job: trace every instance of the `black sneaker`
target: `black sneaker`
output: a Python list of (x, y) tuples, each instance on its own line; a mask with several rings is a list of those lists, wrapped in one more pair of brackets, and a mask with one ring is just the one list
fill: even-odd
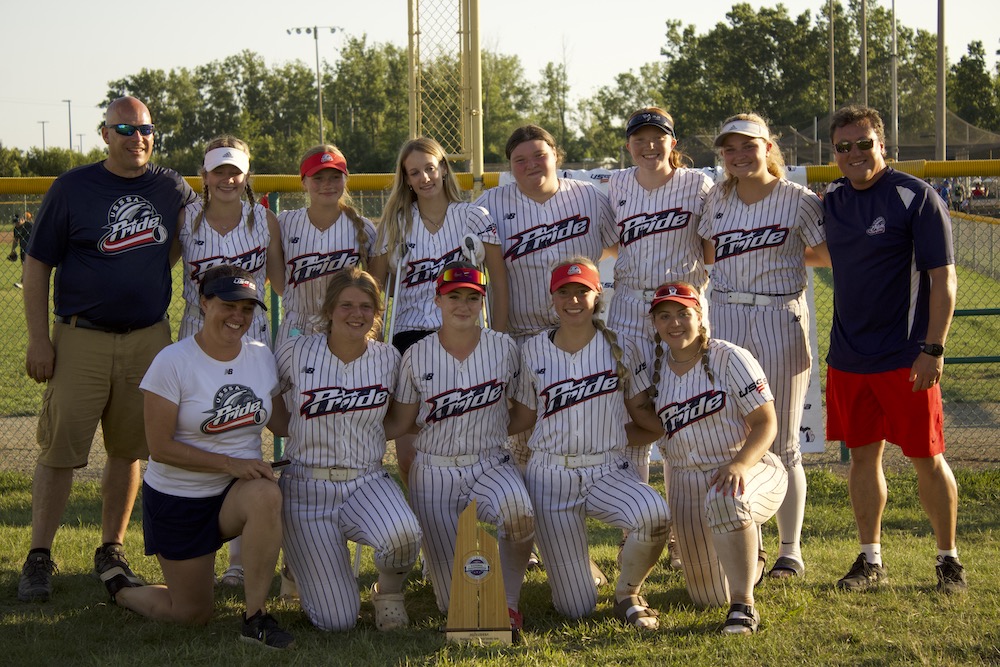
[(276, 649), (294, 649), (294, 639), (292, 635), (281, 628), (274, 617), (260, 610), (248, 619), (244, 612), (243, 616), (242, 633), (241, 640), (249, 643), (259, 642), (267, 648)]
[(18, 600), (26, 602), (44, 602), (50, 599), (52, 591), (51, 576), (59, 570), (51, 558), (42, 553), (28, 554), (24, 563), (18, 586)]
[(942, 560), (939, 556), (936, 568), (937, 577), (938, 581), (937, 586), (938, 591), (944, 593), (951, 593), (964, 592), (968, 587), (964, 568), (957, 557), (946, 556)]
[(134, 586), (146, 585), (144, 581), (133, 572), (130, 568), (122, 545), (113, 544), (106, 547), (102, 546), (95, 549), (93, 575), (107, 584), (105, 575), (116, 568), (122, 570), (114, 574), (122, 574)]
[(111, 568), (100, 575), (101, 580), (105, 585), (110, 595), (112, 603), (116, 601), (116, 596), (118, 592), (125, 588), (140, 587), (142, 584), (132, 582), (128, 577), (123, 569), (120, 566)]
[(841, 590), (860, 592), (876, 588), (888, 580), (885, 565), (876, 565), (868, 563), (866, 556), (863, 552), (858, 557), (847, 574), (836, 583), (836, 587)]

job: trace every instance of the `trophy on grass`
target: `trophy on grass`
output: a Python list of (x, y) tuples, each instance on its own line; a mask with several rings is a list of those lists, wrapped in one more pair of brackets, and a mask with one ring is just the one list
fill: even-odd
[(476, 501), (472, 500), (459, 519), (446, 632), (446, 640), (454, 642), (512, 644), (512, 636), (503, 583), (497, 540), (477, 524)]

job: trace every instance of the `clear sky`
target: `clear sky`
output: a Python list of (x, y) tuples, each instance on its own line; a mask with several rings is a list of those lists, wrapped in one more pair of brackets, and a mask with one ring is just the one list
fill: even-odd
[[(287, 36), (285, 28), (316, 25), (342, 27), (346, 34), (404, 46), (407, 42), (407, 0), (307, 0), (222, 2), (182, 0), (145, 3), (69, 0), (4, 0), (3, 56), (0, 62), (0, 143), (23, 149), (41, 145), (43, 127), (47, 146), (69, 147), (68, 105), (72, 110), (72, 145), (88, 151), (101, 141), (97, 128), (102, 116), (97, 104), (104, 98), (109, 81), (149, 68), (195, 67), (248, 49), (261, 53), (269, 66), (298, 59), (314, 67), (314, 42), (304, 34)], [(574, 97), (590, 96), (599, 86), (611, 84), (616, 74), (658, 59), (668, 18), (695, 24), (701, 33), (722, 20), (736, 0), (665, 0), (649, 3), (615, 2), (604, 0), (480, 0), (482, 47), (519, 56), (531, 81), (549, 61), (567, 63)], [(992, 69), (1000, 43), (1000, 4), (995, 0), (946, 0), (946, 40), (950, 62), (957, 62), (971, 40), (982, 40)], [(896, 0), (897, 17), (904, 26), (937, 32), (937, 0)], [(322, 32), (319, 37), (322, 60), (335, 62), (344, 37)], [(808, 9), (814, 14), (826, 7), (826, 0), (783, 0), (793, 17)], [(777, 1), (752, 0), (752, 6), (776, 6)], [(888, 8), (892, 0), (869, 0)], [(621, 12), (642, 6), (643, 13)]]

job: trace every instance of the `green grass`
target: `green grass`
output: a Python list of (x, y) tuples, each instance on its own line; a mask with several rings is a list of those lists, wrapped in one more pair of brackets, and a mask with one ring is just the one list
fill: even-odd
[[(30, 481), (24, 476), (0, 472), (0, 581), (6, 594), (0, 600), (0, 631), (4, 639), (3, 663), (13, 665), (217, 665), (326, 664), (349, 665), (620, 665), (659, 664), (698, 665), (971, 665), (1000, 663), (1000, 582), (992, 573), (1000, 553), (997, 512), (1000, 507), (1000, 471), (957, 472), (960, 486), (959, 546), (972, 585), (968, 594), (948, 597), (934, 592), (934, 541), (918, 501), (913, 474), (890, 475), (883, 545), (890, 583), (871, 594), (840, 594), (831, 589), (858, 553), (844, 479), (828, 471), (812, 468), (803, 545), (808, 567), (804, 579), (791, 582), (765, 581), (755, 592), (763, 618), (762, 631), (753, 638), (719, 637), (722, 610), (696, 610), (689, 601), (681, 575), (658, 566), (644, 590), (651, 604), (662, 611), (660, 631), (646, 635), (624, 627), (610, 616), (612, 588), (601, 589), (596, 614), (579, 622), (562, 619), (553, 610), (544, 573), (530, 573), (524, 587), (521, 607), (527, 621), (523, 645), (503, 649), (448, 645), (438, 630), (445, 620), (436, 610), (430, 585), (411, 580), (406, 598), (412, 627), (384, 635), (375, 631), (366, 593), (357, 630), (333, 635), (315, 630), (295, 604), (275, 603), (278, 618), (295, 634), (299, 648), (288, 655), (262, 651), (237, 641), (241, 597), (218, 592), (216, 617), (206, 628), (184, 628), (152, 621), (108, 604), (102, 586), (88, 575), (99, 530), (99, 492), (96, 484), (77, 484), (53, 553), (60, 567), (51, 602), (24, 605), (15, 600), (17, 576), (30, 540)], [(591, 555), (613, 580), (617, 575), (615, 560), (619, 533), (605, 526), (590, 524)], [(136, 571), (153, 582), (161, 577), (155, 559), (143, 557), (138, 507), (126, 541)], [(363, 592), (376, 578), (368, 549), (359, 586)], [(775, 554), (774, 524), (766, 528), (768, 551)], [(216, 567), (221, 574), (225, 558), (219, 557)]]

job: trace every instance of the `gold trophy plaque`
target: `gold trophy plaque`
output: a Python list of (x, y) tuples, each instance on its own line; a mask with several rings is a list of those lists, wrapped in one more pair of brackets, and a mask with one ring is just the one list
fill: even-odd
[(447, 640), (455, 642), (512, 644), (512, 635), (507, 608), (497, 540), (477, 524), (476, 501), (472, 500), (459, 519), (446, 633)]

